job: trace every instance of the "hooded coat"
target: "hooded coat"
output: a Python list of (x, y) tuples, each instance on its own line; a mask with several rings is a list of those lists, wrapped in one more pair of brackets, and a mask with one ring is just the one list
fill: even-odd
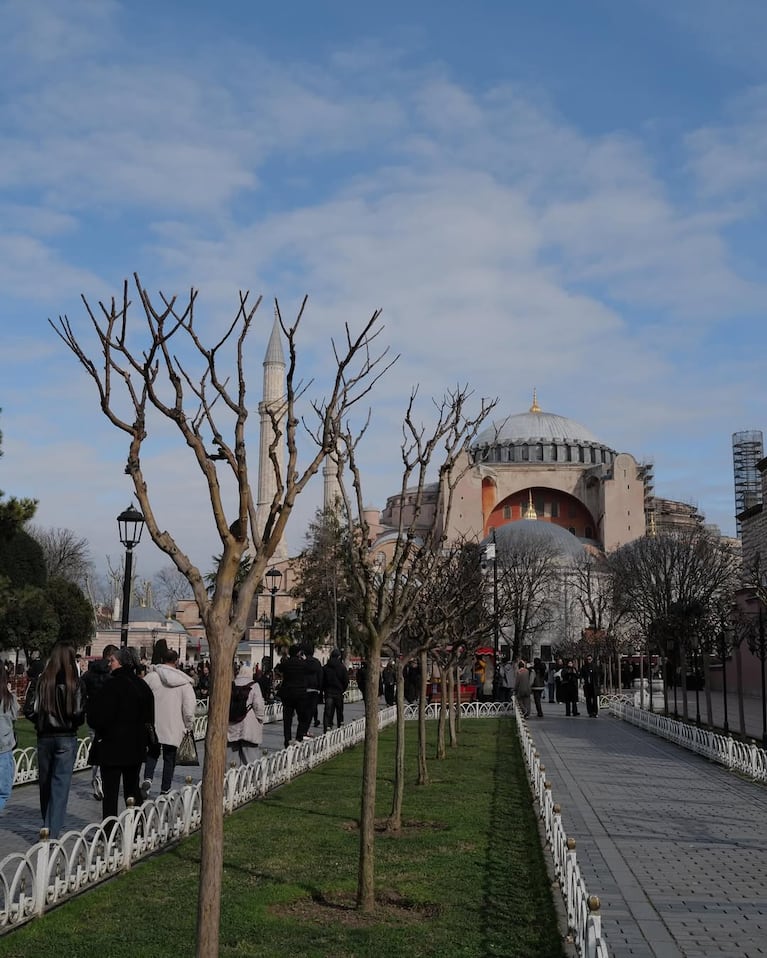
[(254, 745), (260, 745), (263, 737), (263, 726), (265, 711), (264, 699), (258, 682), (253, 680), (252, 669), (243, 669), (235, 679), (234, 684), (239, 687), (251, 684), (251, 688), (247, 701), (248, 710), (244, 718), (238, 722), (229, 723), (227, 733), (227, 742), (232, 743), (241, 741)]
[(155, 703), (155, 727), (160, 744), (178, 747), (186, 730), (193, 729), (196, 705), (193, 680), (186, 673), (172, 665), (160, 664), (152, 667), (145, 677), (146, 683), (153, 692)]

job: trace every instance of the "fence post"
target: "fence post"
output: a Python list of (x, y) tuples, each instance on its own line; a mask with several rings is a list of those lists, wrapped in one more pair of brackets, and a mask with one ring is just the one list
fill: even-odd
[(122, 815), (122, 845), (123, 861), (122, 870), (126, 871), (130, 870), (132, 863), (132, 855), (134, 844), (136, 812), (134, 797), (128, 797), (126, 804), (126, 810)]
[(39, 833), (39, 841), (34, 872), (33, 891), (33, 913), (38, 916), (43, 914), (47, 896), (47, 885), (50, 860), (50, 837), (48, 828), (42, 828)]

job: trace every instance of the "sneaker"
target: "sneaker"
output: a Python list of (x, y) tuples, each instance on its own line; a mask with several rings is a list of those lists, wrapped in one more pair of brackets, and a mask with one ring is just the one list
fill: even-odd
[(147, 778), (142, 781), (141, 786), (141, 791), (143, 799), (147, 799), (151, 790), (152, 780)]

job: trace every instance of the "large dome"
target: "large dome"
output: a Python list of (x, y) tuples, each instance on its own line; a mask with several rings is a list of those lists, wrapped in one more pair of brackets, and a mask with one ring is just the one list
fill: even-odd
[(474, 445), (478, 446), (522, 442), (550, 442), (554, 440), (600, 444), (596, 436), (583, 425), (569, 418), (552, 413), (541, 411), (529, 411), (495, 421), (478, 435)]
[[(548, 522), (530, 519), (523, 519), (496, 527), (495, 532), (497, 546), (500, 551), (517, 547), (525, 548), (526, 543), (544, 542), (551, 545), (562, 556), (576, 560), (582, 558), (585, 553), (584, 545), (577, 537), (561, 526)], [(489, 535), (483, 541), (484, 546), (492, 540)]]

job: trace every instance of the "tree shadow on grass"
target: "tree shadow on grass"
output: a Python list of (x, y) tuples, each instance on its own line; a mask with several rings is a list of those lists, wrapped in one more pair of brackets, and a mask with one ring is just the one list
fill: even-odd
[(495, 764), (488, 827), (482, 917), (483, 954), (525, 958), (560, 958), (564, 954), (553, 904), (551, 889), (541, 847), (535, 809), (512, 719), (498, 722), (495, 743)]

